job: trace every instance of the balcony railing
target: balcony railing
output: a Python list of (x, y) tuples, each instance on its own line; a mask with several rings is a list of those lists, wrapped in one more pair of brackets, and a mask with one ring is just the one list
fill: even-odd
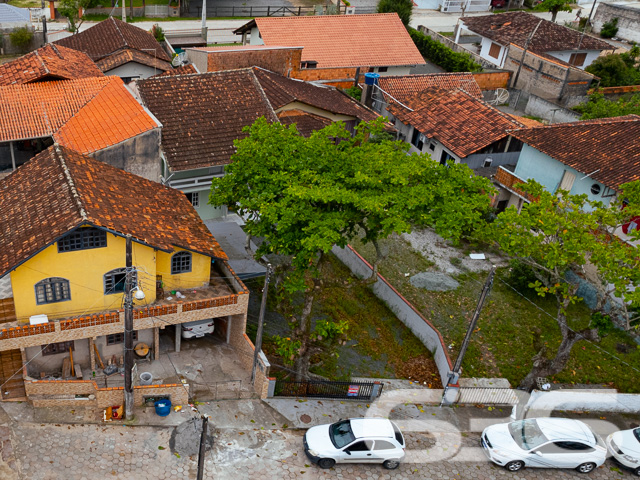
[(536, 201), (536, 197), (535, 197), (528, 193), (523, 191), (516, 186), (525, 182), (526, 181), (518, 177), (510, 171), (502, 167), (499, 167), (494, 178), (499, 184), (508, 190), (518, 195), (527, 201), (532, 202)]

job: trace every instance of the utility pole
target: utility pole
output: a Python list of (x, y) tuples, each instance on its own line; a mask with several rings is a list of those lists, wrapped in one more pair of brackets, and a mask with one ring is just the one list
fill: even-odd
[(597, 1), (598, 0), (594, 0), (590, 13), (586, 22), (582, 30), (581, 36), (576, 50), (580, 50), (585, 33), (587, 28), (590, 24), (592, 15), (594, 11)]
[(251, 378), (251, 384), (253, 385), (255, 381), (255, 376), (259, 353), (261, 349), (264, 318), (265, 314), (268, 289), (272, 266), (268, 263), (262, 295), (261, 307), (259, 315), (258, 328), (256, 338), (254, 357)]
[(132, 379), (133, 357), (133, 339), (132, 335), (133, 331), (133, 307), (132, 292), (133, 288), (132, 245), (132, 238), (129, 233), (126, 237), (126, 259), (124, 317), (124, 363), (125, 385), (124, 389), (125, 419), (130, 421), (133, 417), (133, 403), (134, 401)]
[[(130, 16), (133, 22), (134, 15), (134, 11), (133, 0), (130, 0)], [(123, 5), (125, 2), (125, 0), (123, 0)]]
[(126, 0), (122, 0), (122, 21), (124, 22), (128, 21), (126, 19)]
[(208, 418), (205, 414), (202, 417), (202, 429), (200, 441), (198, 463), (197, 476), (197, 480), (203, 480), (204, 459), (205, 455), (206, 439), (206, 435), (208, 424)]
[(476, 327), (477, 322), (485, 300), (492, 287), (496, 267), (493, 265), (485, 283), (479, 298), (477, 306), (470, 323), (467, 332), (453, 368), (448, 377), (447, 384), (444, 391), (442, 401), (440, 407), (444, 403), (449, 386), (453, 381), (459, 377), (461, 365), (470, 341), (471, 336)]
[(518, 69), (514, 77), (514, 80), (512, 84), (512, 88), (516, 88), (520, 72), (524, 62), (527, 51), (529, 47), (529, 44), (541, 24), (544, 20), (541, 19), (538, 23), (535, 28), (526, 40), (521, 60), (519, 64)]

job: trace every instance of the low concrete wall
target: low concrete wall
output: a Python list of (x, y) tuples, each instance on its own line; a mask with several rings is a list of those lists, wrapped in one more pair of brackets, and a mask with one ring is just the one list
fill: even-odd
[(34, 34), (29, 45), (22, 49), (14, 45), (11, 41), (11, 34), (14, 28), (8, 28), (0, 29), (0, 54), (9, 55), (24, 54), (40, 48), (44, 45), (44, 36), (42, 31), (35, 31), (32, 26), (30, 28)]
[(535, 95), (529, 95), (529, 98), (525, 108), (525, 113), (528, 115), (539, 117), (553, 124), (573, 122), (580, 120), (580, 115), (577, 113), (552, 102), (539, 97)]
[(526, 407), (527, 409), (539, 411), (542, 410), (551, 411), (555, 410), (611, 412), (630, 413), (636, 414), (640, 412), (640, 395), (634, 394), (620, 394), (616, 390), (602, 389), (595, 389), (591, 390), (559, 390), (546, 392), (540, 391), (533, 391)]
[(599, 3), (593, 21), (594, 32), (600, 33), (603, 24), (614, 18), (618, 18), (618, 31), (616, 37), (630, 41), (640, 42), (640, 8), (634, 8), (621, 5), (616, 5), (605, 3)]
[[(384, 302), (395, 314), (423, 343), (432, 353), (438, 369), (442, 383), (446, 385), (449, 373), (453, 365), (449, 357), (443, 338), (437, 329), (424, 317), (419, 313), (417, 309), (402, 296), (385, 278), (378, 274), (378, 280), (373, 284), (372, 289), (376, 296)], [(372, 270), (372, 266), (351, 247), (344, 248), (334, 247), (332, 251), (357, 277), (362, 278), (370, 277)]]

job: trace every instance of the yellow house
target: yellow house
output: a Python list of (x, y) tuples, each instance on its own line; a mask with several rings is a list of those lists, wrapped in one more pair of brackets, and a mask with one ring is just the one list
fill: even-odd
[[(120, 367), (123, 350), (126, 238), (132, 236), (132, 283), (139, 299), (134, 301), (134, 346), (143, 357), (158, 358), (161, 332), (171, 331), (174, 351), (180, 351), (182, 323), (205, 320), (215, 326), (215, 331), (248, 359), (253, 356), (253, 346), (245, 335), (248, 291), (228, 265), (226, 255), (183, 193), (118, 169), (70, 150), (54, 145), (0, 181), (0, 364), (0, 384), (4, 384), (3, 398), (30, 396), (29, 390), (38, 391), (38, 401), (42, 402), (43, 384), (38, 379), (68, 380), (72, 369), (76, 378), (94, 379), (109, 362)], [(24, 373), (14, 379), (9, 373), (15, 369)]]

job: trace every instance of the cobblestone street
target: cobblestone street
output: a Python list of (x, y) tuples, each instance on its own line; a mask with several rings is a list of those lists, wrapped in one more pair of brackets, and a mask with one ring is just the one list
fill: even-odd
[[(529, 469), (515, 475), (488, 463), (478, 445), (478, 434), (463, 434), (460, 441), (448, 439), (446, 434), (407, 433), (407, 461), (394, 471), (388, 471), (377, 465), (342, 465), (330, 470), (322, 470), (310, 464), (302, 449), (302, 430), (224, 430), (216, 432), (215, 446), (207, 455), (204, 478), (231, 479), (334, 479), (451, 479), (555, 479), (588, 478), (594, 480), (632, 477), (616, 469), (610, 462), (586, 476), (570, 471)], [(20, 480), (82, 480), (111, 479), (162, 480), (195, 479), (198, 458), (181, 456), (179, 452), (172, 452), (170, 446), (171, 428), (80, 425), (19, 424), (13, 427), (13, 449), (16, 455)]]

